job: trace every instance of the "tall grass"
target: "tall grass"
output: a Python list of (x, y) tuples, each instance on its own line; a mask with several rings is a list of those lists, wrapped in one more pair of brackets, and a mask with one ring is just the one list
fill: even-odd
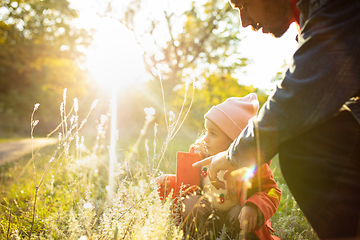
[[(115, 166), (116, 190), (111, 201), (107, 201), (109, 164), (109, 155), (100, 149), (107, 149), (105, 130), (109, 121), (107, 117), (101, 115), (97, 132), (97, 137), (93, 139), (93, 145), (86, 146), (81, 134), (81, 129), (87, 118), (80, 123), (77, 114), (77, 100), (72, 109), (67, 113), (65, 108), (66, 92), (60, 109), (61, 115), (61, 123), (51, 134), (58, 134), (59, 144), (55, 147), (46, 147), (14, 162), (0, 167), (0, 239), (162, 239), (182, 239), (186, 235), (173, 222), (171, 200), (160, 201), (153, 180), (160, 172), (175, 172), (175, 159), (171, 158), (176, 151), (186, 151), (189, 147), (184, 145), (185, 139), (175, 137), (178, 132), (189, 109), (181, 109), (177, 115), (171, 112), (166, 119), (166, 126), (159, 126), (152, 122), (152, 110), (145, 115), (144, 125), (137, 139), (126, 139), (129, 145), (120, 147), (126, 149), (125, 154), (119, 154)], [(317, 239), (287, 188), (278, 167), (278, 162), (276, 158), (271, 165), (276, 179), (283, 193), (279, 209), (272, 220), (276, 235), (283, 239)], [(144, 139), (145, 133), (153, 126), (153, 139)], [(164, 127), (168, 132), (167, 136), (158, 136), (158, 127)], [(31, 126), (36, 132), (34, 116), (33, 112)], [(226, 228), (219, 239), (227, 239)]]

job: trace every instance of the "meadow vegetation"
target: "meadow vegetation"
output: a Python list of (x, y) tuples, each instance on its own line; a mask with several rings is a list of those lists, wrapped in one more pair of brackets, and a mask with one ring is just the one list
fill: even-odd
[[(76, 100), (72, 109), (68, 114), (63, 107), (61, 114), (62, 120), (54, 134), (58, 134), (58, 145), (46, 147), (0, 167), (0, 239), (165, 239), (185, 239), (187, 234), (174, 224), (171, 212), (171, 200), (160, 201), (153, 180), (161, 173), (175, 172), (175, 152), (186, 151), (196, 137), (179, 131), (182, 122), (188, 112), (184, 108), (177, 117), (171, 112), (165, 125), (161, 126), (153, 122), (153, 111), (147, 111), (144, 126), (137, 139), (127, 139), (126, 136), (118, 137), (116, 149), (121, 149), (117, 154), (113, 170), (116, 183), (113, 190), (109, 185), (109, 155), (107, 149), (110, 144), (105, 129), (109, 122), (106, 116), (101, 115), (94, 138), (85, 140), (81, 135), (81, 129), (87, 118), (80, 121), (77, 114)], [(271, 163), (275, 178), (283, 193), (279, 209), (271, 221), (276, 235), (282, 239), (318, 239), (290, 193), (281, 174), (277, 158)], [(36, 129), (37, 120), (32, 120), (32, 134)], [(225, 228), (219, 239), (228, 239)], [(160, 136), (162, 132), (167, 132), (167, 135)], [(62, 107), (66, 100), (66, 91)]]

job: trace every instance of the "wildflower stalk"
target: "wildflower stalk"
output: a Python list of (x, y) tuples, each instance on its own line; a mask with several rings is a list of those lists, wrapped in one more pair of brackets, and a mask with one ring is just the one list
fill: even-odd
[[(67, 92), (67, 88), (65, 88), (63, 94), (63, 110), (64, 122), (63, 120), (64, 126), (63, 133), (67, 134), (67, 123), (66, 108), (66, 102)], [(65, 139), (67, 136), (68, 135), (65, 135)]]
[(109, 188), (108, 195), (108, 201), (109, 205), (111, 204), (111, 200), (114, 192), (113, 188), (115, 184), (114, 173), (114, 168), (116, 160), (116, 150), (117, 134), (117, 130), (116, 126), (117, 122), (117, 89), (113, 87), (112, 91), (111, 106), (111, 125), (110, 144), (109, 153), (110, 157), (109, 162), (109, 171), (108, 184)]
[(158, 73), (160, 84), (162, 94), (163, 104), (164, 112), (165, 120), (165, 124), (167, 128), (167, 131), (170, 132), (169, 125), (167, 119), (166, 105), (165, 98), (164, 88), (163, 87), (162, 80), (160, 72)]
[(35, 181), (36, 177), (36, 170), (34, 160), (34, 155), (33, 138), (34, 138), (33, 133), (35, 126), (38, 124), (39, 120), (34, 120), (34, 116), (35, 112), (38, 108), (40, 104), (38, 103), (37, 102), (34, 106), (34, 108), (32, 112), (30, 121), (31, 123), (31, 140), (32, 148), (31, 146), (32, 152), (32, 158), (31, 158), (33, 163), (34, 179)]
[(7, 236), (7, 240), (9, 240), (10, 235), (11, 223), (11, 217), (12, 213), (11, 209), (12, 211), (11, 204), (10, 202), (9, 207), (9, 220), (8, 225)]
[(164, 157), (166, 149), (167, 149), (168, 145), (172, 139), (173, 139), (180, 129), (189, 113), (193, 103), (194, 99), (195, 85), (193, 81), (193, 87), (191, 101), (189, 107), (183, 117), (181, 121), (180, 121), (184, 108), (187, 99), (188, 85), (189, 83), (187, 82), (185, 87), (185, 91), (184, 100), (179, 114), (178, 117), (174, 123), (169, 125), (168, 128), (168, 134), (166, 139), (158, 156), (159, 161), (157, 166), (156, 169), (159, 169), (161, 163)]
[[(33, 140), (33, 131), (35, 127), (39, 121), (34, 121), (34, 114), (35, 112), (38, 108), (40, 104), (38, 103), (34, 105), (34, 107), (33, 111), (31, 115), (31, 133), (32, 151), (32, 158), (34, 175), (34, 182), (36, 185), (36, 171), (34, 157)], [(31, 235), (33, 228), (35, 216), (36, 205), (38, 188), (36, 187), (35, 195), (34, 199), (33, 214), (32, 223), (29, 235), (29, 240), (31, 239)], [(11, 218), (11, 215), (10, 216)]]
[[(43, 146), (44, 145), (40, 145), (38, 149), (36, 151), (31, 158), (24, 167), (21, 173), (19, 175), (18, 173), (17, 179), (18, 179), (22, 176), (29, 165), (33, 162), (35, 157), (40, 150)], [(62, 121), (53, 131), (46, 135), (46, 137), (44, 141), (45, 143), (46, 139), (47, 139), (55, 133), (63, 124), (63, 119)], [(73, 109), (74, 108), (72, 108), (69, 113), (68, 116), (69, 117)]]
[(105, 136), (105, 124), (108, 120), (108, 119), (107, 115), (101, 115), (100, 118), (100, 122), (98, 126), (97, 127), (97, 133), (95, 145), (93, 150), (93, 154), (96, 155), (99, 147), (100, 142), (100, 138)]
[(80, 150), (79, 139), (80, 141), (79, 132), (78, 115), (78, 99), (76, 98), (74, 98), (74, 105), (73, 103), (75, 115), (73, 117), (73, 123), (71, 124), (75, 125), (76, 139), (76, 154), (78, 160), (80, 155)]
[(191, 100), (189, 107), (187, 111), (182, 119), (181, 123), (180, 124), (175, 131), (175, 127), (178, 125), (180, 117), (184, 108), (187, 98), (188, 87), (189, 83), (187, 81), (185, 88), (185, 94), (184, 99), (181, 110), (180, 111), (179, 116), (174, 127), (174, 132), (173, 130), (172, 136), (169, 141), (171, 141), (175, 136), (178, 132), (183, 124), (186, 118), (189, 113), (192, 106), (194, 100), (195, 86), (194, 81), (193, 84), (193, 88)]
[[(162, 146), (157, 158), (159, 159), (157, 166), (149, 176), (150, 179), (153, 178), (156, 169), (158, 169), (164, 156), (169, 143), (177, 133), (181, 127), (184, 121), (188, 114), (193, 103), (194, 95), (194, 85), (193, 90), (191, 102), (189, 108), (186, 112), (183, 116), (184, 107), (186, 100), (186, 92), (185, 94), (183, 105), (176, 121), (172, 123), (172, 121), (168, 122), (166, 118), (168, 133), (167, 138)], [(153, 120), (154, 113), (152, 108), (144, 110), (147, 116), (145, 124), (138, 139), (131, 149), (134, 151), (138, 146), (138, 143), (145, 133), (149, 123)], [(130, 206), (114, 221), (110, 221), (110, 228), (117, 222), (121, 219), (136, 206), (145, 200), (146, 194), (143, 194), (137, 201)], [(151, 185), (151, 181), (149, 181), (144, 192), (147, 193), (150, 189)], [(185, 89), (187, 93), (188, 89), (188, 84)], [(147, 142), (145, 142), (145, 148), (148, 149), (147, 145), (146, 147)], [(163, 94), (164, 104), (165, 109), (165, 99)], [(166, 117), (166, 108), (164, 111)], [(124, 237), (128, 234), (125, 232)], [(180, 121), (182, 116), (184, 118)], [(156, 126), (155, 124), (155, 130)], [(99, 238), (102, 239), (102, 237)], [(163, 92), (163, 87), (162, 90)], [(156, 134), (156, 129), (155, 133)], [(155, 149), (154, 152), (155, 154)]]
[(153, 108), (146, 108), (144, 109), (146, 116), (145, 122), (136, 141), (132, 147), (131, 146), (131, 150), (127, 158), (128, 165), (129, 163), (130, 165), (133, 155), (138, 151), (138, 147), (147, 130), (149, 124), (153, 121), (155, 113), (155, 109)]
[(29, 240), (31, 239), (32, 232), (34, 224), (35, 218), (36, 204), (37, 200), (37, 196), (39, 188), (37, 185), (36, 187), (34, 201), (33, 207), (32, 222), (30, 231), (29, 236)]
[[(78, 128), (77, 126), (74, 134), (72, 134), (73, 127), (68, 132), (67, 127), (67, 116), (65, 111), (66, 95), (66, 89), (64, 90), (63, 101), (60, 107), (60, 113), (62, 116), (62, 121), (59, 125), (54, 131), (47, 135), (47, 138), (53, 133), (62, 125), (62, 129), (64, 138), (59, 140), (59, 145), (57, 149), (48, 163), (41, 173), (39, 181), (37, 185), (35, 179), (35, 191), (33, 208), (31, 228), (29, 234), (29, 240), (31, 239), (31, 237), (34, 225), (36, 213), (36, 207), (38, 192), (42, 184), (45, 177), (48, 172), (60, 158), (63, 154), (68, 155), (68, 148), (71, 142), (78, 134), (80, 130), (86, 122), (92, 110), (97, 106), (98, 100), (95, 100), (91, 107), (91, 108), (85, 119), (83, 120), (81, 125)], [(58, 151), (63, 146), (63, 151), (59, 155), (55, 161), (55, 157)], [(32, 130), (39, 121), (33, 123), (33, 113), (32, 115)], [(75, 113), (77, 111), (77, 101), (74, 101), (75, 109)], [(35, 105), (34, 111), (37, 109), (38, 105)], [(34, 154), (31, 159), (34, 163)], [(74, 108), (73, 106), (69, 114), (71, 113)], [(34, 168), (34, 175), (35, 173), (35, 166)], [(39, 147), (38, 151), (41, 149)], [(36, 180), (36, 175), (35, 178)]]
[[(49, 137), (55, 133), (60, 127), (64, 126), (64, 119), (62, 116), (61, 121), (58, 125), (54, 130), (47, 134), (47, 137)], [(70, 111), (67, 116), (67, 118), (69, 117), (72, 112), (74, 108), (73, 106), (70, 110)], [(63, 136), (66, 134), (62, 133)], [(61, 115), (63, 114), (62, 112)], [(60, 108), (62, 108), (61, 106)]]
[[(54, 153), (51, 159), (48, 163), (46, 167), (43, 169), (40, 180), (37, 186), (40, 187), (47, 173), (52, 167), (60, 158), (63, 154), (67, 155), (67, 148), (76, 135), (77, 133), (76, 131), (72, 136), (71, 133), (72, 132), (68, 133), (67, 137), (62, 140), (62, 142), (60, 142), (57, 150), (59, 150), (62, 146), (63, 148), (63, 150), (56, 160), (55, 161), (55, 156), (57, 152), (57, 151)], [(84, 120), (82, 122), (77, 131), (80, 131), (86, 122), (90, 115), (90, 114), (92, 111), (96, 106), (98, 102), (98, 100), (95, 100), (93, 103), (91, 108)]]

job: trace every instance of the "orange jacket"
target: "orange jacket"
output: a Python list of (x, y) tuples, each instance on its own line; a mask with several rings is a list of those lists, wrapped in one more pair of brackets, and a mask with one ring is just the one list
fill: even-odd
[[(279, 238), (270, 234), (269, 230), (273, 232), (269, 218), (272, 217), (276, 211), (280, 201), (281, 192), (273, 178), (273, 175), (268, 164), (263, 164), (255, 173), (253, 177), (250, 181), (253, 187), (249, 189), (247, 193), (247, 198), (243, 200), (244, 196), (242, 189), (238, 189), (238, 193), (241, 205), (250, 202), (256, 205), (261, 211), (264, 217), (264, 225), (252, 231), (262, 240), (279, 240)], [(175, 176), (170, 176), (171, 183), (170, 186), (170, 190), (173, 190), (173, 198), (180, 196), (181, 189), (184, 191), (192, 189), (192, 186), (200, 186), (200, 168), (196, 168), (192, 167), (192, 164), (200, 160), (199, 154), (193, 153), (177, 152), (177, 167)], [(158, 188), (160, 199), (163, 200), (167, 197), (168, 193), (165, 196), (161, 187)]]

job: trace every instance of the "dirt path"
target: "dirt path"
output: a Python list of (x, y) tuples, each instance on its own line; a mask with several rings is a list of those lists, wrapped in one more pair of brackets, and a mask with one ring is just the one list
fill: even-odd
[(57, 143), (58, 140), (53, 138), (35, 138), (33, 139), (29, 138), (27, 139), (17, 140), (4, 143), (0, 143), (0, 165), (2, 165), (6, 163), (17, 159), (26, 154), (31, 153), (33, 147), (34, 151), (34, 152), (41, 146), (51, 145)]

